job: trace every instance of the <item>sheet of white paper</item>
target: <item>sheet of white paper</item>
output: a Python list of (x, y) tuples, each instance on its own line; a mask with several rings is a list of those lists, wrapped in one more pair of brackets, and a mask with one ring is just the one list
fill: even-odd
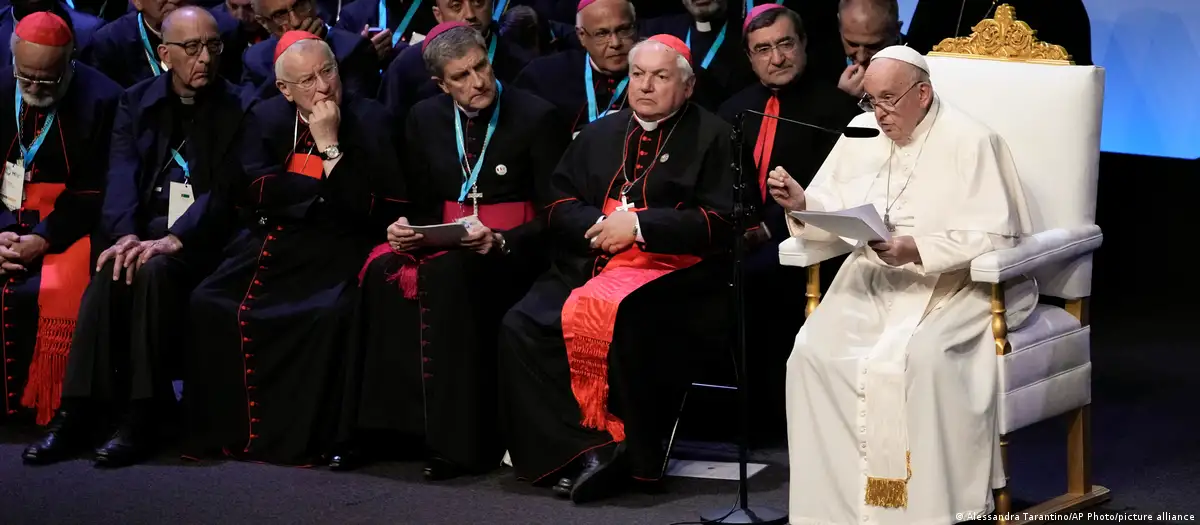
[(0, 188), (0, 195), (5, 206), (10, 210), (16, 210), (20, 208), (23, 202), (24, 194), (25, 172), (22, 161), (18, 158), (18, 163), (6, 162), (5, 166), (3, 182)]
[(835, 212), (820, 212), (816, 211), (790, 212), (793, 217), (805, 223), (840, 237), (848, 243), (854, 245), (875, 241), (887, 241), (892, 238), (874, 205), (868, 204)]
[(461, 222), (423, 226), (409, 226), (416, 232), (422, 234), (425, 238), (421, 241), (424, 246), (439, 248), (446, 248), (459, 245), (461, 241), (467, 234), (467, 226)]
[(181, 217), (194, 202), (195, 197), (190, 184), (175, 182), (171, 182), (169, 190), (168, 213), (168, 228), (172, 227), (179, 217)]
[[(735, 462), (720, 462), (685, 460), (671, 459), (667, 468), (666, 475), (674, 477), (684, 477), (702, 479), (711, 479), (733, 481), (740, 479), (739, 464)], [(752, 477), (766, 468), (766, 464), (747, 463), (747, 478)]]

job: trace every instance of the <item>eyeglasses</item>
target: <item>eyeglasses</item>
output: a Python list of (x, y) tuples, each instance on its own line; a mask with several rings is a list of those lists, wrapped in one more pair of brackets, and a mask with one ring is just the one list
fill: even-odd
[(65, 72), (56, 79), (51, 80), (30, 78), (22, 75), (14, 69), (13, 77), (20, 82), (29, 85), (55, 86), (61, 84), (61, 83), (65, 77)]
[(176, 46), (182, 48), (187, 56), (197, 56), (200, 52), (202, 48), (206, 48), (211, 56), (219, 55), (223, 52), (224, 44), (222, 40), (217, 39), (207, 41), (191, 40), (184, 42), (164, 42), (164, 44)]
[(297, 0), (285, 9), (272, 13), (266, 18), (275, 24), (281, 26), (286, 25), (290, 20), (292, 12), (302, 18), (306, 18), (315, 13), (315, 3), (311, 0)]
[(874, 112), (877, 106), (889, 113), (896, 111), (896, 104), (917, 86), (923, 83), (919, 81), (910, 86), (904, 93), (892, 100), (886, 100), (876, 101), (870, 94), (865, 94), (858, 103), (859, 108), (867, 112)]
[(296, 82), (280, 79), (284, 82), (290, 84), (295, 85), (304, 90), (310, 90), (314, 88), (318, 77), (324, 80), (328, 83), (332, 82), (337, 76), (337, 72), (338, 68), (336, 64), (330, 64), (318, 71), (317, 75), (311, 75), (301, 80)]
[(782, 55), (787, 55), (796, 49), (797, 45), (797, 41), (791, 38), (788, 38), (774, 44), (760, 44), (755, 46), (750, 50), (750, 54), (755, 58), (763, 58), (772, 55), (777, 49)]
[(636, 27), (631, 24), (623, 25), (611, 30), (607, 29), (601, 29), (592, 33), (583, 28), (580, 28), (584, 34), (591, 38), (601, 41), (605, 41), (609, 40), (615, 35), (618, 40), (625, 40), (633, 38), (636, 33)]

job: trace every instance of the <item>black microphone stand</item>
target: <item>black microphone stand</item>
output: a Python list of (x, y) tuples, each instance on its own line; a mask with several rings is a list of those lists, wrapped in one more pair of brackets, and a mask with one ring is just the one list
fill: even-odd
[(735, 117), (731, 138), (734, 157), (731, 163), (734, 179), (733, 221), (735, 226), (733, 257), (733, 273), (732, 290), (736, 324), (737, 382), (740, 408), (739, 465), (739, 502), (737, 508), (731, 510), (727, 508), (701, 513), (701, 523), (784, 525), (787, 521), (787, 513), (768, 507), (751, 508), (749, 504), (747, 467), (749, 460), (749, 402), (746, 365), (745, 271), (746, 241), (747, 220), (756, 206), (747, 202), (747, 182), (744, 176), (742, 163), (744, 143), (742, 133), (744, 113), (738, 113)]

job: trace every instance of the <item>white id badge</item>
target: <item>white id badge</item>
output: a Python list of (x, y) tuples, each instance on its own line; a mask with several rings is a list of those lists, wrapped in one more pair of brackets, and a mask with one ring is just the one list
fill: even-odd
[(190, 184), (175, 182), (170, 182), (170, 188), (168, 218), (168, 228), (172, 227), (179, 217), (181, 217), (194, 202), (195, 198)]
[(414, 46), (422, 42), (426, 37), (425, 35), (417, 32), (413, 32), (410, 38), (409, 43), (410, 46)]
[(18, 163), (6, 162), (5, 165), (3, 182), (0, 188), (0, 195), (5, 206), (10, 210), (16, 210), (21, 208), (24, 198), (25, 171), (22, 159), (18, 159)]

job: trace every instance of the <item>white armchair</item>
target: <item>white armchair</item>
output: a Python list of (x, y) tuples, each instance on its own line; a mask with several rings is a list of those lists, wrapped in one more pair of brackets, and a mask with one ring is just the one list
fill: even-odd
[[(1025, 516), (1077, 510), (1109, 500), (1108, 489), (1092, 484), (1090, 473), (1090, 430), (1091, 374), (1088, 299), (1091, 293), (1092, 255), (1103, 241), (1095, 216), (1104, 78), (1103, 68), (1072, 65), (1062, 47), (1037, 42), (1027, 24), (1015, 20), (1014, 8), (1002, 4), (993, 18), (977, 24), (971, 37), (944, 40), (927, 58), (935, 91), (944, 100), (988, 125), (1006, 140), (1016, 163), (1029, 207), (1034, 234), (1013, 248), (989, 253), (974, 260), (970, 268), (973, 281), (992, 284), (992, 326), (999, 362), (998, 422), (1006, 476), (1008, 434), (1032, 424), (1062, 415), (1070, 419), (1067, 453), (1068, 485), (1066, 493), (1027, 510)], [(780, 245), (780, 264), (808, 267), (807, 314), (817, 307), (820, 298), (819, 263), (849, 251), (845, 243), (812, 243), (793, 238)], [(1041, 296), (1065, 300), (1065, 308), (1040, 304), (1018, 330), (1007, 330), (1003, 282), (1021, 275), (1035, 276)], [(1007, 485), (996, 490), (996, 511), (1001, 517), (1012, 511)]]

